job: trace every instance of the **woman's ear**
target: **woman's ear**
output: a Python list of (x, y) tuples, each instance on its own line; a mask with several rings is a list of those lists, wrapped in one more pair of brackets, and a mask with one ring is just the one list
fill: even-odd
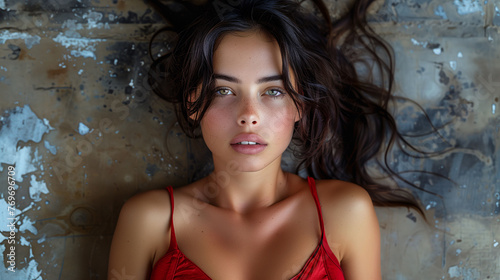
[[(299, 99), (298, 101), (297, 99), (295, 103), (296, 105), (297, 113), (295, 117), (295, 122), (297, 122), (301, 120), (303, 116), (304, 110), (304, 103), (299, 101), (301, 100)], [(304, 93), (302, 89), (296, 83), (296, 88), (299, 95), (304, 96)], [(298, 97), (296, 98), (298, 99)]]
[[(199, 97), (200, 96), (201, 86), (197, 86), (199, 87), (194, 91), (188, 94), (187, 99), (188, 99), (186, 105), (187, 108), (186, 108), (188, 112), (192, 109), (191, 108), (195, 103)], [(194, 121), (198, 119), (198, 112), (194, 112), (196, 113), (189, 115), (189, 118)]]
[(298, 104), (296, 107), (297, 111), (295, 117), (295, 122), (297, 122), (301, 120), (303, 116), (303, 109), (301, 104)]

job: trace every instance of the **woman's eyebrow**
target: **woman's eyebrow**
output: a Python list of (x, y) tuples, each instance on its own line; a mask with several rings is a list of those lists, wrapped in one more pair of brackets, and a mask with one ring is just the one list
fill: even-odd
[[(283, 80), (283, 76), (281, 75), (271, 75), (273, 76), (269, 76), (263, 77), (258, 79), (257, 82), (259, 84), (272, 81)], [(214, 74), (214, 78), (216, 79), (220, 79), (235, 83), (241, 83), (241, 79), (240, 81), (238, 78), (222, 74)]]

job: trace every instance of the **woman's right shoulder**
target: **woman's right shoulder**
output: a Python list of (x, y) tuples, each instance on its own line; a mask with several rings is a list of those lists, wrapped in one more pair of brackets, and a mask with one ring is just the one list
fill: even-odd
[[(169, 227), (171, 212), (171, 205), (169, 193), (166, 189), (158, 189), (156, 190), (150, 190), (143, 192), (137, 194), (128, 199), (122, 207), (119, 218), (119, 223), (123, 228), (127, 228), (128, 233), (133, 235), (140, 233), (140, 238), (152, 241), (164, 236)], [(150, 245), (155, 246), (155, 244)]]
[(113, 274), (113, 272), (125, 269), (128, 275), (138, 276), (139, 279), (146, 278), (150, 271), (151, 265), (156, 255), (161, 254), (158, 250), (162, 248), (167, 248), (170, 241), (169, 235), (171, 214), (170, 201), (170, 197), (168, 191), (164, 189), (159, 189), (142, 192), (133, 196), (125, 202), (121, 209), (115, 230), (111, 246), (108, 272), (108, 276)]
[(120, 213), (119, 222), (126, 225), (127, 228), (137, 228), (143, 237), (150, 238), (149, 240), (155, 240), (166, 235), (165, 233), (169, 230), (169, 225), (171, 217), (171, 203), (169, 193), (166, 189), (157, 189), (153, 190), (150, 190), (136, 194), (127, 200), (122, 207)]
[(123, 206), (121, 211), (128, 212), (125, 214), (130, 214), (133, 219), (136, 215), (143, 216), (142, 218), (147, 218), (151, 216), (159, 215), (163, 217), (167, 216), (168, 217), (171, 211), (171, 205), (169, 193), (166, 189), (157, 189), (153, 190), (150, 190), (136, 194), (127, 200)]

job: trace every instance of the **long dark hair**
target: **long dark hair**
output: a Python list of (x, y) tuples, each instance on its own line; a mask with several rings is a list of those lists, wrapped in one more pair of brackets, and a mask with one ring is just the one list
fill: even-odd
[[(319, 179), (338, 179), (356, 183), (367, 190), (376, 206), (410, 206), (424, 215), (418, 201), (408, 192), (379, 183), (368, 173), (368, 164), (373, 162), (386, 174), (399, 177), (387, 164), (388, 151), (396, 141), (406, 142), (397, 130), (395, 120), (388, 111), (389, 103), (392, 99), (393, 73), (394, 64), (392, 50), (367, 24), (366, 11), (372, 0), (354, 1), (354, 5), (346, 15), (333, 22), (323, 0), (312, 0), (316, 10), (308, 11), (301, 5), (303, 1), (283, 0), (239, 0), (227, 1), (210, 1), (204, 6), (192, 7), (193, 14), (202, 14), (188, 25), (184, 21), (178, 20), (156, 1), (151, 1), (172, 25), (168, 29), (178, 32), (178, 42), (172, 52), (154, 61), (150, 73), (150, 83), (155, 93), (175, 105), (179, 122), (188, 136), (199, 136), (199, 123), (214, 97), (213, 54), (221, 37), (231, 32), (254, 30), (263, 30), (275, 38), (281, 49), (284, 86), (303, 115), (296, 127), (294, 139), (297, 148), (295, 154), (299, 162), (297, 169)], [(189, 95), (200, 88), (198, 100), (190, 100)], [(289, 69), (293, 72), (297, 85), (291, 85)], [(195, 113), (199, 116), (194, 121), (188, 117)]]

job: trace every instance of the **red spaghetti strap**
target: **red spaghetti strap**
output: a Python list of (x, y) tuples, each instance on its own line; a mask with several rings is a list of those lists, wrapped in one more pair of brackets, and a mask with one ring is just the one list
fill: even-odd
[(317, 193), (315, 181), (312, 177), (308, 177), (308, 183), (312, 194), (315, 201), (319, 217), (322, 235), (324, 236), (324, 232), (325, 232), (324, 228), (324, 224), (322, 216), (321, 208), (319, 200)]
[(168, 251), (175, 249), (177, 249), (177, 244), (175, 234), (173, 219), (174, 213), (174, 205), (173, 190), (172, 186), (168, 186), (167, 189), (168, 193), (169, 192), (171, 208), (170, 226), (171, 234), (170, 243)]

